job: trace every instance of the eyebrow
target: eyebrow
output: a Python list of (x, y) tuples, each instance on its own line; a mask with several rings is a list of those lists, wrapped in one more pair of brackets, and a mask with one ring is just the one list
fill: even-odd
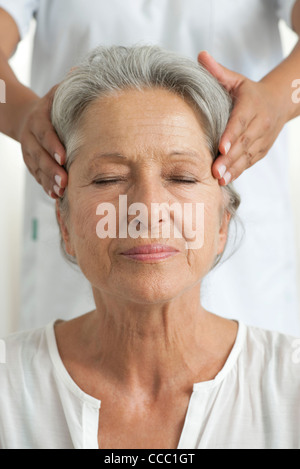
[(173, 156), (188, 156), (194, 158), (196, 158), (199, 162), (201, 159), (201, 153), (198, 152), (193, 150), (188, 149), (186, 150), (176, 150), (171, 152), (168, 156), (172, 157)]
[[(199, 161), (201, 161), (201, 155), (199, 152), (192, 150), (189, 149), (185, 150), (173, 150), (168, 154), (166, 154), (167, 157), (180, 156), (186, 156), (191, 157), (198, 160)], [(112, 158), (117, 159), (128, 160), (128, 157), (118, 152), (110, 152), (108, 153), (101, 153), (93, 155), (93, 159), (92, 161), (100, 159)]]
[(93, 155), (93, 159), (111, 158), (127, 159), (127, 157), (120, 153), (116, 152), (111, 152), (113, 153), (107, 153), (97, 154)]

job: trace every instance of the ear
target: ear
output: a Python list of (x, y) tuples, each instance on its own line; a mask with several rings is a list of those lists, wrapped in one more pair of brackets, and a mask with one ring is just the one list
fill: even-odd
[(219, 232), (218, 250), (217, 253), (218, 255), (222, 254), (225, 248), (226, 243), (228, 236), (229, 225), (231, 217), (230, 213), (225, 209), (223, 214), (222, 217)]
[(59, 200), (56, 200), (56, 215), (60, 230), (63, 242), (64, 242), (66, 252), (71, 256), (75, 257), (75, 252), (73, 248), (71, 243), (71, 239), (69, 231), (67, 225), (63, 216), (61, 213), (59, 204)]

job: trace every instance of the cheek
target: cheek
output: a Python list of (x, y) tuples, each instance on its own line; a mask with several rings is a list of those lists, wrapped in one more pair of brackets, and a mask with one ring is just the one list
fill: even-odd
[(72, 234), (74, 241), (78, 242), (81, 241), (82, 243), (87, 242), (91, 242), (96, 235), (96, 216), (94, 208), (91, 204), (78, 202), (72, 211), (71, 209), (71, 218)]
[(217, 198), (209, 197), (202, 204), (201, 216), (198, 217), (198, 223), (195, 216), (193, 216), (193, 226), (196, 226), (196, 231), (197, 235), (196, 239), (197, 243), (189, 243), (189, 246), (194, 248), (189, 248), (187, 252), (188, 260), (190, 267), (194, 267), (201, 278), (206, 275), (214, 261), (218, 253), (220, 222), (220, 216), (221, 216), (219, 204), (216, 202)]
[[(78, 264), (84, 274), (87, 274), (89, 270), (91, 270), (94, 264), (97, 264), (97, 268), (104, 268), (107, 263), (108, 244), (110, 240), (106, 239), (99, 239), (96, 230), (99, 219), (96, 213), (98, 204), (97, 201), (92, 198), (81, 198), (77, 197), (76, 203), (70, 204), (70, 223), (71, 229), (70, 236), (72, 247), (73, 247)], [(99, 263), (99, 258), (101, 258), (101, 263)]]
[(218, 236), (219, 231), (220, 227), (220, 210), (213, 201), (209, 201), (204, 204), (204, 232), (205, 240), (206, 244), (213, 244)]
[(196, 193), (194, 199), (198, 201), (191, 204), (186, 204), (193, 208), (187, 212), (185, 211), (188, 215), (187, 219), (194, 233), (197, 232), (198, 238), (202, 240), (203, 247), (209, 246), (213, 244), (220, 227), (222, 201), (220, 189), (214, 185), (207, 185), (207, 187), (204, 186), (199, 189), (198, 193)]

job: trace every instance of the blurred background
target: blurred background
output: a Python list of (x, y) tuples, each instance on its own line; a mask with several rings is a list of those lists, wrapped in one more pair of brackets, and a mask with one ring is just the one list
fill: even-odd
[[(0, 133), (0, 272), (0, 336), (2, 337), (16, 330), (18, 323), (18, 315), (20, 300), (19, 296), (20, 280), (20, 264), (23, 217), (23, 207), (24, 175), (26, 170), (19, 144)], [(298, 279), (300, 291), (300, 187), (298, 174), (300, 174), (300, 117), (287, 124), (289, 132), (289, 146), (286, 152), (286, 161), (289, 166), (290, 180), (290, 190), (293, 204), (298, 257)], [(20, 43), (15, 56), (9, 61), (20, 81), (26, 85), (30, 84), (30, 68), (32, 47), (35, 28), (35, 24), (33, 19), (29, 35)], [(289, 54), (297, 40), (296, 35), (282, 22), (280, 26), (284, 55)], [(300, 75), (294, 78), (300, 79)]]

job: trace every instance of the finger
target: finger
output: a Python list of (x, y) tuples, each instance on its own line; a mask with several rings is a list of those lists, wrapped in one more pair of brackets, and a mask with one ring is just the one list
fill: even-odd
[(56, 162), (38, 143), (33, 134), (30, 134), (26, 139), (26, 147), (23, 145), (24, 160), (36, 179), (44, 188), (48, 194), (50, 190), (60, 196), (63, 195), (64, 189), (66, 188), (68, 180), (68, 176), (65, 170), (60, 166)]
[(265, 157), (268, 152), (268, 148), (269, 147), (265, 146), (263, 138), (256, 140), (254, 144), (249, 148), (249, 151), (245, 152), (231, 167), (225, 174), (224, 177), (219, 180), (221, 186), (227, 185), (237, 179), (243, 172), (251, 167), (259, 161), (264, 157)]
[(57, 196), (62, 197), (64, 193), (65, 189), (67, 185), (67, 174), (47, 153), (42, 150), (39, 162), (39, 168), (41, 176), (43, 186), (46, 192), (50, 191), (57, 195)]
[(256, 111), (251, 111), (251, 107), (249, 107), (249, 102), (242, 104), (236, 104), (232, 111), (228, 122), (225, 130), (220, 140), (219, 150), (223, 155), (227, 155), (233, 146), (236, 142), (247, 130), (257, 116)]
[(244, 78), (241, 74), (232, 71), (225, 67), (219, 63), (206, 51), (199, 52), (198, 59), (199, 63), (205, 67), (229, 92), (238, 86)]
[(42, 127), (35, 125), (31, 129), (31, 131), (40, 145), (42, 147), (55, 159), (60, 166), (64, 165), (66, 161), (66, 153), (64, 147), (60, 141), (57, 135), (55, 130), (52, 125), (46, 125)]
[(29, 171), (36, 180), (43, 188), (48, 195), (52, 198), (55, 199), (60, 197), (52, 190), (47, 191), (47, 189), (46, 189), (48, 186), (51, 187), (51, 182), (50, 180), (48, 185), (46, 179), (45, 181), (45, 176), (40, 169), (40, 168), (26, 165)]
[(43, 100), (47, 103), (48, 115), (49, 121), (51, 118), (51, 113), (54, 97), (57, 89), (59, 88), (60, 84), (60, 82), (52, 87), (44, 97)]
[[(240, 102), (235, 99), (235, 105), (232, 111), (228, 124), (220, 141), (219, 151), (223, 154), (227, 154), (238, 137), (247, 127), (255, 115), (251, 110), (251, 106), (249, 106), (249, 100)], [(208, 52), (204, 51), (197, 56), (199, 61), (210, 73), (214, 75), (223, 86), (234, 96), (237, 90), (245, 81), (245, 77), (242, 75), (228, 69), (217, 62), (215, 60)]]
[(59, 199), (60, 197), (55, 194), (54, 192), (50, 191), (48, 193), (49, 197), (55, 200)]
[[(265, 136), (261, 125), (259, 119), (254, 119), (245, 132), (240, 135), (228, 153), (224, 155), (221, 154), (215, 161), (213, 168), (213, 175), (217, 178), (221, 178), (225, 173), (225, 172), (230, 170), (231, 168), (241, 156), (247, 154), (251, 160), (252, 156), (250, 149), (256, 141), (261, 139)], [(226, 171), (224, 170), (226, 167)]]
[(52, 158), (52, 156), (46, 151), (44, 147), (40, 145), (38, 141), (36, 140), (35, 135), (31, 134), (31, 140), (28, 141), (28, 147), (31, 148), (31, 154), (35, 161), (37, 167), (39, 167), (46, 176), (61, 188), (66, 188), (68, 181), (68, 176), (65, 170), (57, 162), (56, 158)]

